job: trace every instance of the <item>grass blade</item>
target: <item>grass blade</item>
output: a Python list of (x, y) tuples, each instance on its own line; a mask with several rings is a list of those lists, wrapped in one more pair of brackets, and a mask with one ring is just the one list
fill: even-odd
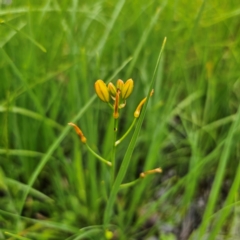
[[(15, 30), (11, 30), (6, 37), (1, 40), (0, 41), (0, 48), (4, 47), (16, 34), (17, 32)], [(26, 24), (25, 22), (20, 22), (16, 27), (16, 30), (17, 28), (19, 32), (24, 26), (25, 28)]]
[[(104, 32), (103, 36), (100, 41), (96, 48), (95, 52), (102, 52), (104, 46), (111, 31), (118, 16), (125, 2), (125, 0), (121, 0), (117, 3), (111, 18), (111, 21), (109, 21), (108, 25), (107, 25), (105, 33)], [(99, 55), (101, 55), (100, 53)]]
[(26, 240), (31, 240), (29, 238), (23, 237), (9, 232), (5, 232), (5, 234), (13, 237), (17, 239)]
[(165, 38), (162, 45), (157, 61), (156, 65), (148, 91), (148, 95), (146, 103), (145, 103), (138, 121), (134, 132), (128, 148), (126, 152), (120, 168), (115, 181), (113, 185), (107, 205), (104, 214), (104, 225), (105, 227), (109, 224), (115, 199), (116, 199), (117, 194), (121, 184), (125, 175), (132, 155), (137, 139), (139, 133), (141, 128), (146, 111), (146, 109), (149, 99), (150, 94), (154, 84), (155, 78), (155, 77), (164, 48), (166, 42), (166, 38)]
[[(129, 66), (126, 73), (126, 76), (128, 76), (130, 75), (135, 64), (137, 60), (142, 48), (148, 37), (150, 33), (150, 32), (156, 23), (156, 22), (158, 19), (159, 15), (161, 11), (160, 10), (162, 9), (158, 8), (155, 14), (152, 18), (148, 27), (146, 27), (144, 32), (143, 33), (138, 45), (137, 46), (134, 52), (133, 56), (133, 60)], [(162, 8), (165, 6), (166, 2), (165, 0), (164, 5)]]
[(226, 208), (227, 209), (224, 211), (222, 211), (220, 216), (216, 218), (218, 219), (217, 220), (216, 224), (210, 234), (209, 238), (207, 239), (211, 240), (215, 240), (217, 235), (224, 223), (227, 219), (228, 215), (232, 212), (232, 208), (227, 208), (230, 204), (231, 205), (237, 192), (239, 188), (240, 182), (240, 164), (239, 162), (238, 168), (236, 172), (234, 181), (230, 190), (227, 198), (222, 209)]
[(227, 137), (226, 140), (225, 144), (220, 160), (219, 164), (214, 181), (207, 205), (204, 213), (202, 223), (199, 230), (200, 238), (203, 236), (206, 231), (207, 226), (208, 224), (208, 220), (211, 216), (213, 213), (216, 202), (218, 198), (219, 191), (222, 183), (227, 163), (229, 156), (234, 134), (236, 130), (240, 123), (240, 108), (239, 106), (235, 122), (233, 122)]
[(43, 46), (34, 39), (27, 34), (15, 27), (10, 24), (5, 22), (5, 21), (2, 20), (1, 23), (4, 24), (11, 29), (21, 34), (31, 41), (35, 46), (36, 46), (42, 51), (46, 53), (47, 51)]
[(67, 232), (75, 234), (76, 233), (79, 231), (79, 228), (74, 227), (61, 223), (54, 222), (45, 220), (39, 220), (31, 218), (19, 216), (19, 215), (8, 212), (0, 209), (0, 214), (4, 216), (15, 218), (19, 218), (23, 220), (31, 223), (35, 223), (43, 226), (47, 228), (51, 228), (58, 229), (58, 230)]
[(14, 106), (9, 108), (5, 107), (0, 105), (0, 112), (10, 112), (23, 115), (34, 119), (40, 121), (42, 121), (59, 130), (61, 130), (64, 128), (60, 124), (49, 118), (42, 116), (42, 115), (35, 112), (31, 111), (27, 109), (22, 108)]

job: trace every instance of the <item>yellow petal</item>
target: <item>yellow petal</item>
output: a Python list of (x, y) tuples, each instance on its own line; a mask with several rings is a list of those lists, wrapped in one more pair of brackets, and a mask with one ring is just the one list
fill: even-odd
[(112, 96), (116, 97), (115, 96), (117, 92), (117, 90), (113, 83), (110, 82), (108, 85), (108, 89), (109, 91), (112, 95)]
[(123, 99), (127, 99), (129, 97), (133, 90), (134, 83), (132, 79), (128, 79), (125, 83), (122, 89), (122, 90), (121, 94)]
[(121, 92), (124, 85), (124, 82), (120, 79), (118, 79), (117, 82), (117, 90), (118, 88)]
[(108, 89), (106, 85), (103, 81), (104, 80), (100, 80), (100, 79), (96, 81), (94, 87), (95, 85), (95, 90), (97, 95), (101, 100), (105, 102), (109, 102), (110, 98), (110, 95)]

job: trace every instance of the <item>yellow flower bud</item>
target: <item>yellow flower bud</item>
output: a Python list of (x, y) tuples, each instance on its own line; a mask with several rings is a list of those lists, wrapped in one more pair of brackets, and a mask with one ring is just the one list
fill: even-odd
[(95, 90), (97, 95), (101, 100), (105, 102), (109, 102), (110, 98), (110, 95), (107, 87), (105, 83), (101, 80), (97, 80), (95, 83)]
[(125, 83), (122, 89), (122, 90), (121, 94), (123, 99), (127, 99), (129, 97), (133, 90), (134, 83), (132, 79), (128, 79)]
[(115, 96), (117, 92), (117, 90), (115, 86), (113, 86), (115, 85), (110, 82), (108, 85), (108, 89), (109, 91), (112, 95), (112, 96), (116, 97)]
[(139, 117), (143, 104), (145, 103), (147, 98), (145, 97), (139, 104), (136, 109), (134, 113), (134, 117), (137, 118)]
[(105, 233), (105, 238), (109, 240), (113, 239), (114, 235), (112, 231), (106, 230)]
[(161, 168), (157, 168), (155, 169), (146, 171), (141, 173), (140, 176), (142, 178), (143, 178), (147, 175), (157, 173), (162, 173), (162, 169)]
[[(136, 109), (134, 113), (134, 117), (137, 118), (139, 117), (140, 113), (144, 103), (146, 102), (147, 98), (145, 97), (139, 104)], [(150, 97), (153, 95), (154, 91), (153, 88), (150, 94)]]
[(79, 136), (81, 141), (83, 142), (81, 143), (86, 143), (87, 141), (86, 137), (85, 137), (79, 127), (73, 123), (69, 123), (67, 124), (74, 127), (76, 132)]
[(122, 91), (124, 84), (124, 82), (120, 79), (118, 79), (117, 82), (117, 89), (120, 89), (118, 90)]

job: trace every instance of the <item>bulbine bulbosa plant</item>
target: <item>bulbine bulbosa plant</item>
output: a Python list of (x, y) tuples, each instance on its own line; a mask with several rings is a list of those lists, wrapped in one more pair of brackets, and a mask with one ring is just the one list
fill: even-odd
[[(167, 39), (165, 38), (162, 45), (157, 61), (152, 78), (150, 82), (147, 97), (143, 98), (137, 106), (133, 114), (133, 122), (123, 136), (118, 137), (118, 125), (121, 120), (121, 109), (127, 106), (128, 97), (130, 98), (134, 88), (134, 82), (131, 78), (126, 81), (118, 80), (115, 85), (111, 82), (107, 84), (102, 80), (98, 79), (95, 83), (95, 90), (97, 95), (104, 103), (108, 104), (112, 112), (113, 122), (112, 130), (113, 138), (111, 149), (110, 159), (106, 159), (98, 154), (88, 145), (87, 138), (79, 127), (73, 123), (69, 123), (69, 125), (73, 126), (81, 141), (86, 147), (96, 158), (109, 167), (111, 177), (106, 184), (111, 186), (105, 209), (104, 208), (103, 225), (105, 230), (105, 234), (108, 233), (108, 228), (110, 223), (114, 205), (119, 189), (133, 186), (150, 174), (158, 173), (162, 172), (161, 168), (149, 169), (139, 174), (139, 177), (134, 181), (127, 183), (123, 183), (123, 180), (128, 168), (137, 140), (143, 121), (149, 99), (154, 94), (153, 88), (156, 74), (164, 47)], [(135, 126), (135, 128), (130, 141), (123, 158), (118, 166), (116, 170), (116, 153), (117, 147), (126, 137)]]
[[(76, 132), (79, 136), (82, 143), (86, 145), (87, 149), (98, 159), (102, 162), (108, 165), (111, 169), (112, 182), (114, 182), (116, 173), (115, 172), (115, 158), (116, 148), (125, 138), (130, 132), (134, 126), (141, 113), (142, 108), (148, 97), (146, 97), (139, 103), (135, 110), (133, 114), (134, 117), (131, 125), (124, 135), (121, 138), (117, 139), (118, 126), (120, 115), (121, 109), (125, 107), (127, 102), (128, 97), (130, 97), (134, 87), (134, 82), (132, 79), (128, 79), (125, 83), (120, 79), (118, 79), (116, 85), (111, 82), (106, 85), (103, 80), (98, 79), (95, 83), (95, 90), (98, 97), (104, 102), (108, 104), (113, 113), (114, 123), (113, 130), (114, 140), (112, 144), (112, 152), (110, 160), (105, 159), (95, 152), (87, 143), (87, 139), (80, 128), (74, 123), (69, 123), (69, 125), (73, 126)], [(121, 184), (121, 187), (131, 186), (144, 177), (149, 174), (156, 173), (161, 173), (162, 170), (159, 168), (154, 169), (150, 170), (140, 173), (140, 174), (138, 179), (134, 181), (129, 183)], [(154, 91), (152, 90), (149, 95), (152, 96)]]

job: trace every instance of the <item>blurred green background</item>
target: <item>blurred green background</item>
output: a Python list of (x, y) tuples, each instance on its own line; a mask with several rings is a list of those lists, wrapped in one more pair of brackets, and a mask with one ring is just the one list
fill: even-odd
[[(94, 82), (98, 79), (115, 83), (119, 78), (125, 80), (132, 78), (134, 82), (134, 91), (120, 117), (119, 138), (127, 130), (133, 120), (133, 113), (140, 100), (146, 96), (164, 37), (167, 41), (157, 74), (154, 95), (149, 103), (142, 129), (124, 182), (131, 182), (142, 172), (161, 166), (163, 173), (149, 176), (137, 185), (119, 192), (109, 228), (113, 235), (110, 239), (203, 239), (204, 234), (210, 239), (238, 239), (237, 227), (240, 220), (238, 215), (240, 171), (239, 164), (240, 147), (239, 143), (240, 57), (240, 6), (235, 0), (189, 1), (184, 0), (162, 1), (122, 0), (116, 1), (102, 0), (94, 1), (64, 0), (20, 1), (0, 0), (0, 190), (0, 239), (103, 239), (102, 219), (109, 192), (107, 184), (109, 177), (109, 169), (94, 158), (81, 143), (73, 130), (66, 124), (72, 120), (81, 127), (91, 147), (107, 159), (111, 148), (112, 111), (94, 95)], [(128, 146), (131, 135), (117, 148), (117, 162), (119, 167)]]

